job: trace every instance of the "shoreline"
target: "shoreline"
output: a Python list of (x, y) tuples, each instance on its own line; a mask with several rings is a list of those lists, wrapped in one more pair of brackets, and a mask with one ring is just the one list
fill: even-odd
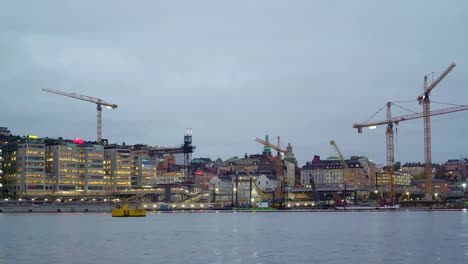
[[(149, 209), (145, 210), (150, 214), (167, 213), (338, 213), (361, 212), (468, 212), (468, 208), (461, 208), (457, 209), (449, 208), (401, 208), (395, 209), (391, 208), (371, 209), (342, 209), (338, 210), (333, 208), (329, 209), (276, 209), (272, 208), (264, 209), (247, 209), (218, 208), (216, 209), (179, 209), (171, 210)], [(88, 213), (106, 213), (110, 214), (112, 210), (116, 206), (109, 206), (97, 205), (89, 206), (52, 206), (40, 207), (20, 206), (16, 207), (12, 206), (6, 207), (0, 207), (0, 214), (31, 214), (44, 213), (55, 214)]]

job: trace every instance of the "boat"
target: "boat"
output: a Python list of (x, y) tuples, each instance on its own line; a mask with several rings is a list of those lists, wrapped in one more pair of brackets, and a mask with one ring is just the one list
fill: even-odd
[(138, 206), (134, 209), (130, 209), (128, 204), (126, 204), (122, 206), (119, 205), (115, 208), (112, 211), (112, 217), (145, 217), (146, 215), (146, 210), (138, 207)]

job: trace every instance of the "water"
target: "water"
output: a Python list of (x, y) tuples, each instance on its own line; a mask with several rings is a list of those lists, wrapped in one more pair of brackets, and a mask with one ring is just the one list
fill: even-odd
[(113, 218), (108, 214), (75, 213), (49, 214), (0, 214), (0, 263), (140, 263), (346, 263), (468, 263), (468, 212), (352, 212), (306, 213), (250, 212), (246, 213), (182, 213), (150, 214), (145, 218)]

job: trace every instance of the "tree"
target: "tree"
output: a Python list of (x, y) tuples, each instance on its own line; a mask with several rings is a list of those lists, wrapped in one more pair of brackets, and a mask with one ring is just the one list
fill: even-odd
[(398, 161), (394, 163), (394, 171), (399, 171), (401, 168), (401, 162)]
[(436, 173), (435, 177), (438, 178), (443, 178), (445, 177), (445, 173), (446, 173), (445, 167), (442, 166), (438, 166), (436, 169)]

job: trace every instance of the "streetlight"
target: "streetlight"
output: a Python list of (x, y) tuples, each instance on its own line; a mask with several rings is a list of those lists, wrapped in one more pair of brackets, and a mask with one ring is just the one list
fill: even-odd
[(238, 206), (238, 191), (237, 193), (238, 187), (238, 182), (239, 178), (238, 175), (238, 171), (236, 171), (236, 185), (235, 189), (236, 193), (236, 198), (235, 196), (236, 201), (235, 202), (237, 208)]
[(215, 202), (216, 198), (216, 196), (215, 183), (213, 183), (212, 186), (212, 202)]
[[(465, 189), (467, 185), (466, 183), (462, 183), (463, 191), (464, 193), (465, 191)], [(0, 186), (1, 188), (1, 183)]]
[(252, 201), (253, 203), (252, 199), (253, 201), (252, 196), (252, 175), (249, 175), (250, 184), (249, 193), (249, 198), (250, 202), (249, 203), (249, 207), (252, 208)]

